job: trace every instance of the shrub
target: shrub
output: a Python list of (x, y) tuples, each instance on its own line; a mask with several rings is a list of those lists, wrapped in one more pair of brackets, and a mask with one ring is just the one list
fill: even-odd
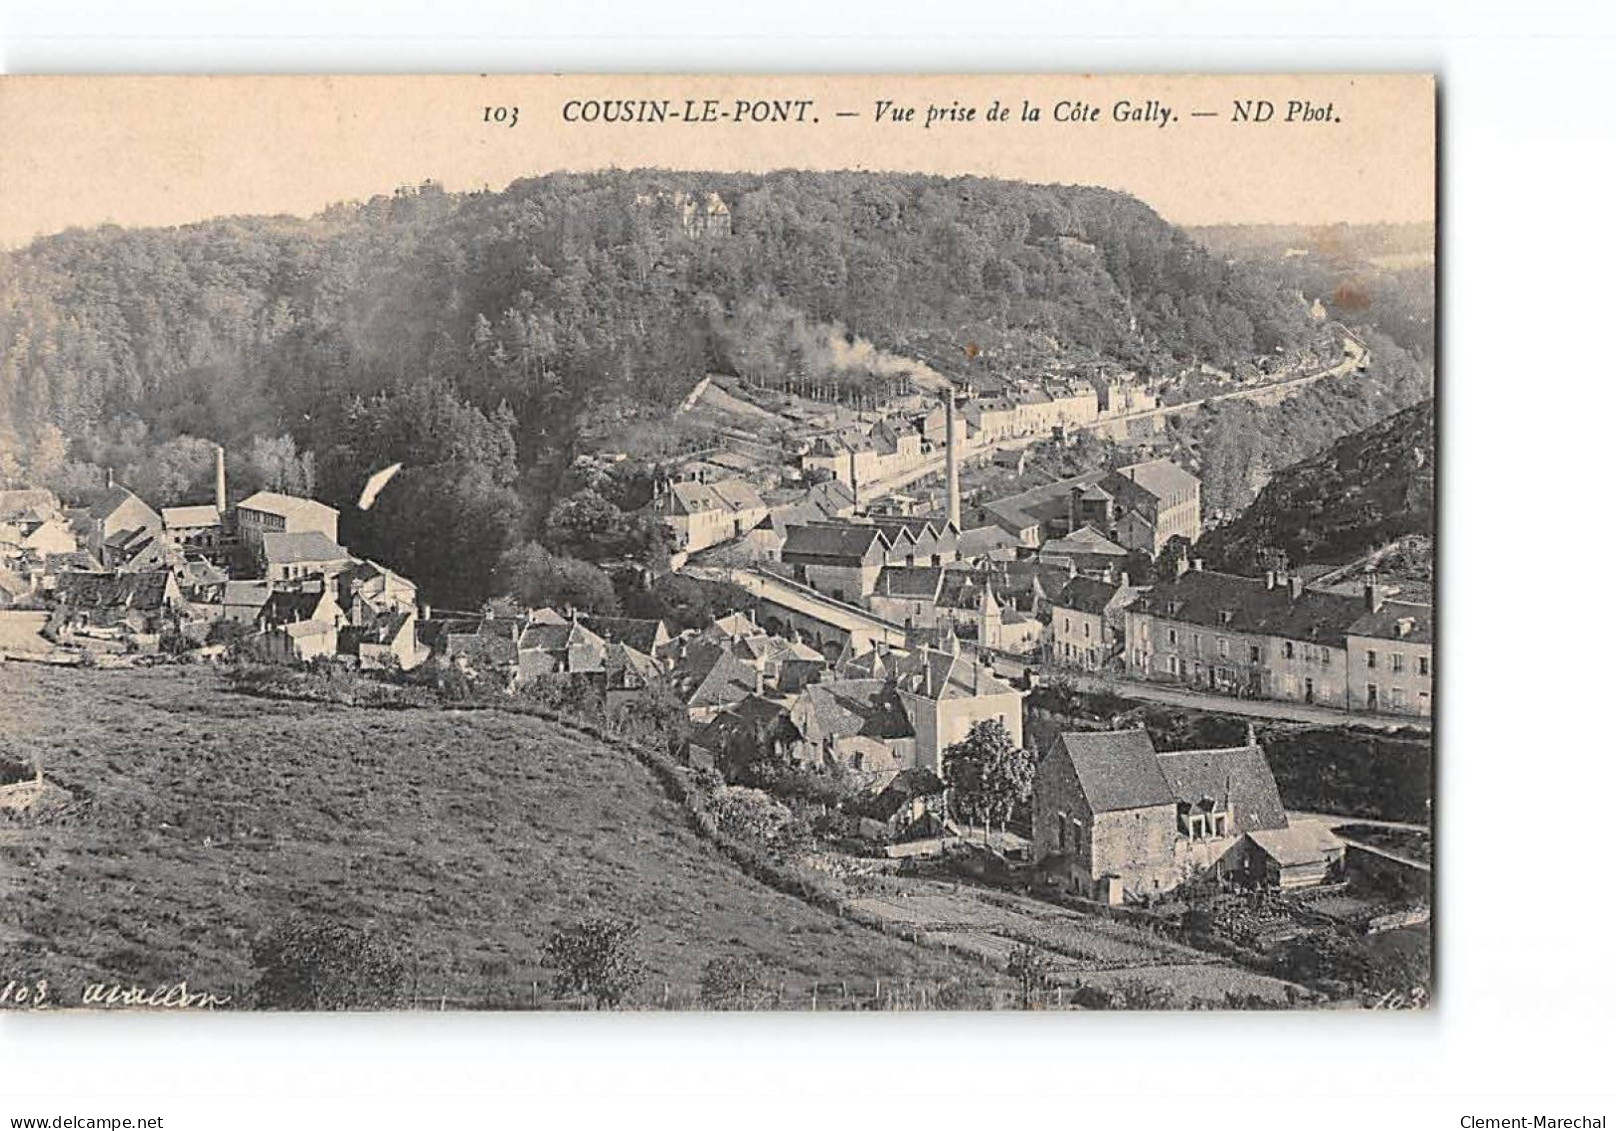
[(554, 970), (553, 988), (559, 998), (583, 997), (591, 1000), (596, 1008), (616, 1008), (644, 981), (645, 967), (635, 948), (639, 925), (622, 920), (596, 917), (556, 929), (545, 947), (544, 964)]
[(1021, 995), (1021, 1008), (1030, 1009), (1035, 996), (1049, 987), (1051, 980), (1051, 961), (1049, 955), (1042, 950), (1025, 943), (1020, 943), (1010, 952), (1006, 970), (1018, 984)]
[(278, 924), (252, 945), (252, 962), (259, 974), (253, 992), (259, 1008), (294, 1010), (359, 1010), (395, 1008), (401, 1004), (405, 965), (397, 945), (368, 931), (332, 921), (293, 919)]
[(703, 968), (700, 986), (700, 999), (703, 1007), (718, 1010), (752, 1010), (778, 1008), (779, 1000), (778, 981), (762, 963), (750, 957), (720, 956), (709, 961)]

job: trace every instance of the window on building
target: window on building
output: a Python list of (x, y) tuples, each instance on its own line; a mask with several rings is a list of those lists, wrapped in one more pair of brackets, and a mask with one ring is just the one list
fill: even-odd
[(1225, 638), (1220, 638), (1217, 643), (1217, 649), (1219, 657), (1228, 657), (1230, 653), (1229, 648), (1229, 641)]
[(1252, 644), (1249, 648), (1249, 658), (1251, 663), (1260, 663), (1261, 659), (1261, 650), (1259, 646)]
[(1377, 665), (1377, 652), (1369, 649), (1366, 653), (1366, 666), (1370, 669), (1375, 669)]
[(1284, 644), (1284, 656), (1287, 660), (1294, 659), (1295, 654), (1294, 643), (1287, 640)]
[(1083, 626), (1083, 637), (1086, 639), (1090, 637), (1090, 625), (1086, 622)]
[(1392, 706), (1397, 709), (1402, 709), (1406, 708), (1406, 693), (1404, 689), (1400, 687), (1394, 687), (1391, 691), (1391, 698)]
[(1401, 653), (1392, 653), (1390, 657), (1391, 661), (1391, 670), (1395, 673), (1401, 673), (1404, 669), (1404, 655)]
[(1329, 648), (1322, 648), (1320, 660), (1322, 666), (1330, 666), (1331, 660)]
[(1168, 669), (1170, 674), (1176, 677), (1180, 674), (1180, 664), (1178, 656), (1168, 656)]
[(1193, 647), (1195, 656), (1200, 656), (1202, 652), (1202, 639), (1199, 633), (1193, 635)]
[(1057, 840), (1058, 850), (1064, 852), (1067, 847), (1067, 829), (1068, 815), (1064, 812), (1057, 813)]
[(1418, 674), (1423, 677), (1428, 677), (1430, 673), (1430, 658), (1427, 656), (1419, 656), (1417, 660), (1417, 666)]
[(1176, 646), (1178, 642), (1176, 630), (1173, 629), (1169, 629), (1168, 634), (1168, 642), (1170, 646)]

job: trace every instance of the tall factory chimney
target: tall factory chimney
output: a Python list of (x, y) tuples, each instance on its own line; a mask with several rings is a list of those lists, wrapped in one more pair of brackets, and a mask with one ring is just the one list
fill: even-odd
[(956, 426), (955, 393), (951, 385), (946, 393), (946, 429), (945, 448), (947, 504), (947, 519), (959, 530), (961, 525), (961, 515), (958, 470), (958, 455), (956, 449)]
[(225, 454), (223, 446), (216, 444), (215, 459), (215, 484), (216, 508), (222, 518), (227, 508), (226, 476), (225, 469)]

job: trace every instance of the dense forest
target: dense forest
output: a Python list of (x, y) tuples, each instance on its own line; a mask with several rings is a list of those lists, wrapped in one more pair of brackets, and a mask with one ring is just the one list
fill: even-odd
[[(234, 495), (262, 486), (312, 493), (343, 508), (343, 540), (414, 575), (437, 601), (465, 606), (484, 599), (534, 543), (554, 555), (655, 557), (657, 532), (633, 513), (650, 497), (647, 468), (604, 471), (577, 462), (579, 432), (636, 412), (665, 415), (706, 371), (772, 381), (834, 368), (839, 379), (890, 379), (891, 356), (924, 358), (940, 370), (1111, 361), (1140, 368), (1204, 360), (1220, 365), (1301, 342), (1313, 331), (1297, 295), (1262, 272), (1214, 256), (1136, 199), (1103, 189), (871, 173), (775, 173), (762, 176), (615, 171), (520, 180), (501, 193), (449, 194), (430, 184), (304, 218), (235, 217), (164, 230), (67, 230), (0, 259), (0, 478), (41, 481), (78, 500), (110, 470), (157, 505), (207, 498), (212, 441), (226, 444)], [(731, 212), (733, 235), (692, 238), (680, 227), (674, 193), (718, 193)], [(396, 460), (406, 465), (372, 512), (351, 507), (366, 475)]]
[[(1336, 441), (1320, 454), (1279, 471), (1238, 519), (1211, 532), (1197, 544), (1197, 553), (1215, 567), (1248, 574), (1261, 571), (1271, 550), (1282, 550), (1289, 565), (1348, 562), (1367, 552), (1411, 536), (1428, 540), (1434, 534), (1435, 404), (1429, 399)], [(1429, 562), (1413, 571), (1428, 576)]]

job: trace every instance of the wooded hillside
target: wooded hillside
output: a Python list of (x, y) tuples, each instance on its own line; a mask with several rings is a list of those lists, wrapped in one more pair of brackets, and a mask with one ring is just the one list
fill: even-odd
[[(233, 483), (305, 491), (347, 507), (367, 474), (395, 460), (406, 466), (375, 512), (344, 511), (344, 537), (357, 553), (385, 554), (439, 599), (465, 604), (486, 595), (501, 551), (544, 532), (546, 515), (565, 491), (578, 430), (613, 402), (673, 406), (707, 370), (767, 377), (835, 367), (838, 380), (878, 379), (834, 348), (857, 339), (945, 370), (976, 364), (994, 371), (1105, 359), (1143, 368), (1170, 360), (1224, 363), (1301, 341), (1311, 330), (1300, 302), (1254, 270), (1221, 262), (1136, 199), (1109, 190), (871, 173), (775, 173), (764, 176), (635, 171), (543, 176), (496, 193), (450, 194), (430, 185), (331, 209), (314, 218), (234, 217), (167, 230), (68, 230), (0, 259), (0, 475), (45, 480), (71, 498), (87, 491), (106, 467), (158, 505), (207, 497), (209, 440), (227, 444)], [(733, 235), (691, 238), (681, 229), (673, 193), (718, 194), (731, 212)], [(641, 482), (608, 501), (625, 509), (643, 502)]]

